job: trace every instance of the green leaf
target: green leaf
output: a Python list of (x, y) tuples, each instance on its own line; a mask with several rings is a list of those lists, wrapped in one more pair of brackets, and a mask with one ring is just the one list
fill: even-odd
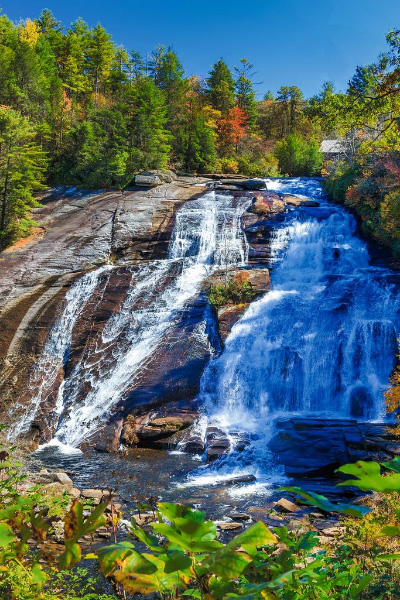
[[(336, 470), (338, 471), (356, 477), (356, 479), (347, 480), (339, 484), (341, 486), (347, 485), (357, 487), (363, 491), (373, 491), (386, 493), (400, 490), (400, 473), (397, 473), (383, 477), (381, 474), (381, 467), (379, 463), (373, 461), (369, 462), (363, 461), (359, 461), (353, 464), (347, 464)], [(393, 464), (394, 460), (390, 463), (385, 464)]]
[(66, 542), (66, 548), (64, 552), (59, 556), (59, 565), (61, 569), (68, 569), (80, 562), (82, 556), (81, 553), (81, 549), (78, 543), (74, 542)]
[(240, 546), (253, 546), (260, 547), (277, 543), (277, 539), (265, 524), (261, 522), (258, 522), (253, 525), (237, 536), (227, 544), (226, 548), (236, 548)]
[(311, 506), (315, 506), (326, 512), (336, 512), (353, 516), (361, 517), (372, 511), (368, 507), (361, 506), (344, 503), (333, 503), (324, 496), (311, 492), (305, 492), (299, 487), (285, 487), (279, 489), (294, 493), (301, 497), (303, 499), (303, 503)]
[(210, 571), (216, 575), (229, 580), (239, 577), (250, 563), (252, 562), (252, 558), (246, 554), (238, 552), (234, 550), (225, 550), (225, 549), (210, 556), (208, 560), (204, 561), (202, 565), (208, 567)]
[(127, 527), (130, 532), (138, 539), (145, 544), (148, 548), (154, 552), (163, 553), (165, 552), (165, 549), (160, 545), (158, 537), (149, 533), (144, 530), (132, 519), (131, 523)]
[(167, 559), (165, 563), (165, 567), (164, 569), (165, 573), (172, 573), (176, 571), (181, 571), (190, 568), (192, 564), (192, 560), (182, 552), (178, 551), (174, 551)]
[(0, 547), (5, 547), (12, 543), (16, 538), (10, 526), (5, 523), (0, 523)]
[(202, 596), (200, 591), (193, 588), (192, 589), (188, 589), (182, 592), (181, 595), (182, 596), (188, 596), (196, 599), (201, 600)]
[(118, 567), (122, 567), (127, 570), (130, 574), (153, 574), (157, 569), (157, 567), (138, 553), (133, 545), (129, 542), (121, 542), (100, 548), (98, 552), (99, 563), (103, 574), (107, 577)]
[(384, 536), (391, 537), (400, 536), (400, 526), (394, 525), (387, 525), (383, 527), (382, 528), (379, 535), (383, 537)]
[(32, 576), (32, 583), (38, 587), (42, 587), (46, 580), (46, 576), (41, 567), (38, 563), (37, 563), (32, 566), (31, 572)]
[(395, 553), (391, 554), (385, 554), (379, 555), (375, 557), (375, 560), (382, 561), (400, 560), (400, 553)]

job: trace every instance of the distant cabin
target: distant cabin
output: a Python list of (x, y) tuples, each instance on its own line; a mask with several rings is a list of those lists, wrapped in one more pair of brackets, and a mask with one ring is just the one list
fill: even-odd
[(345, 145), (342, 140), (338, 139), (334, 139), (330, 140), (322, 140), (319, 150), (324, 156), (324, 160), (332, 160), (336, 159), (343, 158), (345, 154)]

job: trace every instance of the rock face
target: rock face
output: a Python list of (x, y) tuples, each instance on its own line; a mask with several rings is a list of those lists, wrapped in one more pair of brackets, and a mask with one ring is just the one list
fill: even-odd
[[(140, 262), (165, 257), (177, 208), (185, 201), (206, 190), (204, 178), (182, 178), (144, 191), (134, 188), (123, 193), (112, 191), (89, 193), (69, 188), (54, 188), (43, 197), (43, 206), (35, 211), (34, 216), (41, 226), (43, 234), (34, 236), (0, 253), (0, 390), (2, 421), (7, 424), (17, 417), (33, 392), (27, 388), (28, 371), (41, 353), (52, 325), (70, 287), (84, 273), (109, 262), (117, 267), (113, 276), (100, 277), (92, 302), (82, 312), (78, 321), (70, 357), (70, 369), (79, 359), (85, 347), (101, 330), (106, 314), (117, 310), (132, 275), (130, 269)], [(34, 426), (37, 436), (32, 433), (30, 439), (35, 446), (54, 419), (53, 410), (56, 398), (54, 392), (49, 392), (47, 414), (38, 413), (38, 421)], [(55, 382), (55, 388), (63, 380), (61, 371)], [(165, 173), (165, 180), (173, 180), (173, 174)], [(40, 430), (36, 429), (40, 420)]]
[(359, 460), (376, 460), (383, 461), (399, 454), (400, 449), (392, 428), (384, 424), (370, 423), (358, 423), (354, 421), (297, 418), (284, 420), (276, 423), (276, 432), (270, 443), (270, 448), (284, 468), (288, 477), (335, 478), (334, 471), (341, 465)]

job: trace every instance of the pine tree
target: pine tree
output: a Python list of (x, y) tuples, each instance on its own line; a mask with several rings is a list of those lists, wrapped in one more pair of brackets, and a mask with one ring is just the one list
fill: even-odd
[(113, 57), (114, 59), (114, 46), (111, 37), (99, 23), (90, 33), (88, 40), (88, 44), (85, 49), (85, 67), (92, 82), (94, 97), (94, 105), (96, 109), (98, 105), (100, 91), (104, 91), (104, 86), (110, 73)]
[(241, 67), (235, 67), (236, 75), (236, 93), (237, 103), (240, 109), (243, 110), (247, 118), (247, 126), (251, 129), (255, 128), (257, 116), (257, 102), (255, 96), (252, 79), (255, 73), (253, 70), (254, 66), (245, 58), (240, 59)]
[(46, 165), (46, 155), (35, 142), (35, 130), (28, 120), (12, 109), (0, 108), (0, 243), (0, 247), (4, 247), (15, 240), (18, 236), (28, 234), (33, 223), (29, 215), (30, 210), (38, 205), (32, 194), (33, 190), (41, 189)]
[(221, 58), (213, 67), (209, 74), (207, 81), (207, 88), (206, 93), (212, 107), (220, 112), (224, 117), (235, 105), (235, 82), (227, 65)]

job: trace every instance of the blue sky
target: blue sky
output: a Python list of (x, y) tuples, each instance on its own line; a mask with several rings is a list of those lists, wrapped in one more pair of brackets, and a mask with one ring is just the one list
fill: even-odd
[(66, 25), (80, 16), (92, 26), (99, 22), (112, 34), (115, 42), (144, 53), (149, 52), (158, 44), (172, 45), (183, 63), (187, 73), (205, 76), (213, 63), (221, 57), (232, 67), (244, 56), (254, 63), (257, 71), (256, 80), (262, 83), (256, 88), (260, 98), (267, 89), (275, 91), (282, 85), (298, 85), (308, 97), (318, 91), (325, 80), (334, 80), (337, 89), (344, 89), (356, 66), (372, 62), (385, 47), (385, 33), (392, 28), (400, 28), (400, 0), (249, 0), (240, 2), (236, 0), (140, 0), (32, 0), (0, 0), (2, 11), (15, 21), (28, 17), (37, 17), (43, 8), (50, 8), (58, 19)]

